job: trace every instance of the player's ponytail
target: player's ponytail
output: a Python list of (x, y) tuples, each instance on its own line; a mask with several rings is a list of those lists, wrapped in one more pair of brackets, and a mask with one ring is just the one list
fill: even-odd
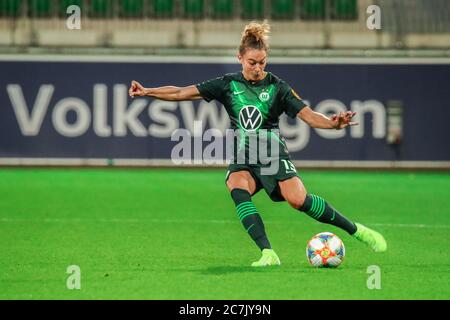
[(253, 49), (269, 51), (269, 46), (268, 42), (270, 30), (270, 26), (266, 19), (261, 23), (259, 23), (254, 21), (245, 26), (245, 28), (242, 34), (241, 40), (239, 48), (239, 53), (243, 55), (248, 48)]

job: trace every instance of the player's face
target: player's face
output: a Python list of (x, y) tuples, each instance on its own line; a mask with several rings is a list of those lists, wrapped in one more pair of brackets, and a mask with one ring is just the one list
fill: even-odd
[(258, 81), (263, 79), (265, 75), (264, 69), (266, 65), (267, 61), (267, 53), (265, 50), (261, 50), (248, 48), (242, 55), (238, 53), (238, 58), (242, 66), (244, 76), (247, 80), (254, 81)]

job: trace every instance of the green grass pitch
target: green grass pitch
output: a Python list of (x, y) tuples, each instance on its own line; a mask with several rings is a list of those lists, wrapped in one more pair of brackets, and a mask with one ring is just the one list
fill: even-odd
[[(0, 169), (0, 299), (450, 299), (450, 177), (449, 173), (305, 171), (300, 174), (309, 192), (322, 196), (349, 218), (374, 228), (384, 234), (388, 242), (388, 252), (380, 254), (374, 253), (339, 229), (316, 222), (304, 214), (290, 208), (287, 203), (272, 203), (262, 190), (253, 200), (264, 219), (268, 235), (282, 262), (281, 267), (257, 269), (248, 266), (260, 257), (259, 251), (245, 232), (238, 219), (230, 196), (224, 184), (225, 170), (199, 169), (187, 170), (175, 169)], [(305, 258), (305, 246), (308, 239), (320, 231), (335, 232), (344, 242), (347, 253), (343, 263), (338, 269), (317, 269), (310, 266)], [(69, 290), (66, 285), (69, 265), (78, 265), (81, 271), (81, 290)], [(377, 265), (381, 273), (381, 289), (368, 289), (367, 282), (369, 277), (368, 266)]]

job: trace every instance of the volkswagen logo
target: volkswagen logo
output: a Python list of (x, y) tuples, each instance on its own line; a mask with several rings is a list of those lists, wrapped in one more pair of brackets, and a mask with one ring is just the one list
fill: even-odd
[(241, 127), (247, 131), (254, 131), (258, 129), (261, 125), (262, 123), (262, 115), (260, 111), (257, 107), (250, 105), (246, 106), (244, 106), (240, 111), (239, 116), (239, 120)]

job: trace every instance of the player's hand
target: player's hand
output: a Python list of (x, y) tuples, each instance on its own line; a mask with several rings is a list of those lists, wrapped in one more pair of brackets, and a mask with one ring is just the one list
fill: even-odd
[(340, 112), (339, 115), (332, 115), (331, 119), (333, 123), (333, 127), (336, 129), (341, 129), (347, 127), (347, 126), (358, 125), (358, 123), (356, 122), (351, 121), (351, 120), (356, 113), (357, 112), (348, 111), (346, 112)]
[(144, 96), (146, 95), (146, 91), (144, 87), (138, 82), (134, 80), (133, 80), (129, 89), (129, 93), (130, 97), (134, 98), (136, 96)]

